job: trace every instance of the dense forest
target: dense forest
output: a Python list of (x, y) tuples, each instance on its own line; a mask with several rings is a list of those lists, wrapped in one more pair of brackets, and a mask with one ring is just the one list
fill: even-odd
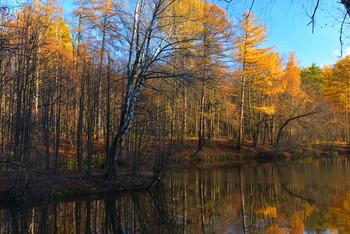
[(315, 65), (301, 68), (293, 51), (286, 58), (273, 48), (266, 46), (268, 27), (251, 12), (247, 11), (235, 20), (228, 18), (224, 9), (207, 1), (191, 0), (148, 0), (126, 1), (102, 0), (80, 0), (75, 3), (76, 9), (70, 22), (63, 20), (63, 10), (55, 0), (35, 1), (17, 6), (3, 6), (0, 10), (1, 23), (0, 28), (0, 163), (2, 170), (25, 169), (43, 170), (54, 173), (59, 169), (72, 169), (86, 172), (89, 178), (95, 169), (104, 169), (108, 179), (114, 179), (120, 167), (134, 173), (142, 169), (151, 169), (155, 177), (160, 177), (172, 154), (188, 139), (197, 141), (198, 149), (213, 139), (233, 140), (232, 144), (240, 150), (243, 141), (250, 141), (254, 146), (268, 144), (274, 146), (349, 143), (350, 57), (339, 59), (336, 64), (323, 67)]

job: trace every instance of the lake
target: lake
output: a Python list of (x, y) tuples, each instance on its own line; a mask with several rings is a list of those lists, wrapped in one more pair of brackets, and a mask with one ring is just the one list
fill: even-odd
[(86, 198), (79, 198), (70, 201), (41, 204), (33, 207), (27, 206), (14, 206), (9, 209), (0, 209), (0, 233), (144, 233), (284, 233), (288, 232), (299, 233), (333, 233), (350, 233), (350, 161), (346, 158), (307, 160), (301, 162), (270, 164), (248, 168), (237, 166), (229, 166), (213, 169), (197, 169), (177, 170), (171, 173), (161, 189), (136, 193), (130, 193), (115, 195), (107, 195), (97, 200), (93, 200)]

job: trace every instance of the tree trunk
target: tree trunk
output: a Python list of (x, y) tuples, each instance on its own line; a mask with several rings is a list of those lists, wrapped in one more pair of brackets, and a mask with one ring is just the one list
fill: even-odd
[(134, 77), (129, 77), (128, 82), (127, 89), (123, 104), (120, 122), (118, 130), (116, 136), (113, 141), (107, 162), (107, 169), (106, 176), (108, 180), (113, 180), (116, 176), (117, 166), (117, 162), (121, 153), (122, 149), (122, 142), (125, 135), (128, 131), (130, 127), (133, 120), (134, 114), (134, 110), (137, 98), (143, 86), (145, 77), (139, 75), (136, 80), (134, 85)]
[(243, 126), (244, 108), (245, 88), (245, 84), (246, 80), (245, 75), (242, 76), (241, 87), (241, 91), (240, 104), (239, 121), (239, 127), (237, 143), (237, 148), (240, 150), (242, 147), (241, 143), (242, 145), (243, 131)]
[(104, 16), (102, 28), (102, 41), (99, 61), (97, 79), (97, 95), (95, 95), (96, 114), (96, 143), (97, 153), (99, 149), (99, 136), (101, 119), (101, 113), (100, 109), (101, 109), (100, 105), (101, 89), (102, 68), (102, 66), (104, 55), (105, 47), (106, 33), (106, 29), (107, 13), (105, 13)]
[(91, 176), (91, 163), (92, 159), (93, 141), (92, 136), (94, 128), (94, 117), (95, 104), (96, 104), (92, 98), (93, 91), (93, 87), (90, 75), (90, 69), (86, 72), (88, 72), (87, 76), (88, 88), (89, 92), (88, 99), (88, 103), (89, 111), (87, 114), (87, 122), (88, 120), (87, 127), (87, 154), (88, 166), (87, 175), (89, 179)]
[(117, 134), (112, 143), (107, 163), (107, 175), (106, 175), (108, 180), (111, 180), (115, 178), (117, 170), (117, 161), (121, 153), (122, 147), (122, 143), (124, 134)]
[(77, 152), (78, 170), (80, 171), (82, 170), (82, 166), (83, 144), (82, 134), (83, 124), (84, 106), (84, 86), (83, 77), (81, 80), (81, 91), (79, 103), (79, 113), (77, 131)]
[(79, 71), (80, 50), (81, 32), (82, 19), (82, 15), (80, 13), (79, 15), (78, 38), (77, 43), (77, 48), (76, 69), (76, 76), (81, 78), (80, 79), (80, 89), (79, 108), (79, 112), (77, 128), (77, 158), (78, 170), (81, 171), (82, 169), (82, 156), (83, 152), (82, 148), (82, 136), (83, 122), (84, 102), (84, 80), (82, 76), (80, 76)]
[(187, 109), (187, 105), (186, 92), (184, 89), (183, 94), (183, 130), (182, 134), (183, 140), (186, 140), (187, 136), (187, 115), (186, 113)]
[(205, 107), (205, 94), (204, 79), (203, 81), (201, 94), (200, 107), (200, 112), (199, 123), (198, 140), (198, 148), (199, 150), (202, 146), (204, 142), (205, 138), (205, 119), (204, 115)]
[(110, 112), (111, 114), (110, 107), (110, 88), (111, 84), (110, 79), (110, 58), (108, 55), (108, 59), (107, 78), (107, 98), (106, 103), (107, 107), (106, 120), (106, 126), (105, 151), (105, 159), (107, 162), (108, 154), (109, 156), (110, 140)]

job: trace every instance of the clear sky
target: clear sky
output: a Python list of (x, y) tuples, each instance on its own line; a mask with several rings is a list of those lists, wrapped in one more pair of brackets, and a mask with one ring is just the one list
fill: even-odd
[[(313, 63), (320, 66), (333, 64), (337, 61), (340, 49), (339, 33), (340, 25), (338, 19), (342, 20), (341, 5), (335, 1), (329, 1), (320, 5), (316, 15), (316, 22), (313, 34), (311, 25), (307, 26), (311, 19), (306, 14), (312, 15), (315, 2), (311, 0), (308, 0), (308, 5), (303, 6), (295, 0), (293, 5), (289, 0), (278, 0), (274, 1), (268, 0), (257, 0), (251, 10), (268, 26), (268, 45), (276, 45), (275, 50), (280, 52), (283, 57), (287, 56), (289, 51), (293, 51), (300, 62), (299, 64), (304, 67), (309, 66)], [(225, 7), (231, 19), (235, 19), (239, 15), (241, 15), (244, 10), (249, 9), (251, 1), (246, 0), (238, 1), (233, 1), (227, 8), (223, 2), (219, 2), (220, 5)], [(350, 54), (350, 49), (349, 45), (344, 44), (343, 55)]]
[[(340, 23), (342, 19), (342, 6), (334, 0), (330, 1), (328, 0), (322, 1), (317, 12), (315, 28), (313, 34), (311, 25), (307, 26), (310, 21), (307, 14), (311, 15), (313, 12), (315, 1), (311, 0), (305, 0), (307, 5), (303, 6), (295, 0), (293, 5), (290, 0), (256, 0), (252, 10), (268, 27), (268, 41), (267, 46), (276, 45), (275, 51), (280, 52), (283, 57), (287, 57), (289, 51), (293, 51), (299, 61), (299, 65), (304, 67), (309, 66), (313, 63), (320, 66), (333, 64), (337, 61), (340, 49), (339, 35)], [(246, 10), (250, 8), (250, 4), (253, 0), (232, 0), (229, 5), (222, 0), (212, 0), (212, 2), (218, 2), (222, 7), (227, 9), (228, 16), (233, 20), (242, 15)], [(64, 0), (65, 15), (68, 19), (72, 9), (72, 0)], [(344, 44), (343, 51), (343, 56), (350, 53), (350, 44)]]

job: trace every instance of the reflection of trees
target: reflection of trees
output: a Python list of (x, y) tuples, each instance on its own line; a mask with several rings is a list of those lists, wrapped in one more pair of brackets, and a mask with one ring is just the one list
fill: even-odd
[[(346, 178), (350, 173), (346, 166), (347, 160), (320, 160), (306, 164), (300, 163), (295, 163), (283, 166), (273, 165), (262, 167), (235, 169), (204, 170), (193, 172), (187, 172), (185, 177), (181, 175), (171, 185), (177, 194), (174, 194), (187, 202), (179, 203), (185, 207), (178, 207), (178, 215), (183, 218), (183, 211), (186, 210), (186, 220), (182, 222), (184, 232), (195, 233), (202, 233), (202, 213), (206, 214), (204, 224), (206, 231), (213, 230), (217, 232), (243, 232), (245, 225), (248, 233), (275, 232), (323, 232), (331, 227), (335, 230), (340, 230), (339, 228), (347, 219), (335, 216), (334, 220), (342, 220), (339, 225), (332, 227), (329, 218), (332, 213), (330, 209), (336, 200), (336, 194), (342, 194), (349, 189), (350, 184)], [(341, 213), (342, 207), (337, 205), (339, 211), (334, 213)], [(183, 199), (184, 193), (184, 186), (186, 190), (186, 199)], [(204, 210), (202, 204), (202, 200), (205, 200)], [(246, 226), (244, 220), (246, 217)]]
[[(168, 205), (168, 201), (169, 197), (164, 193), (164, 190), (159, 189), (161, 190), (157, 190), (149, 191), (149, 195), (148, 197), (152, 199), (152, 201), (148, 203), (153, 204), (154, 204), (154, 208), (155, 209), (151, 210), (149, 219), (147, 221), (150, 225), (149, 229), (146, 231), (150, 234), (152, 230), (155, 234), (162, 230), (167, 232), (168, 233), (177, 232), (178, 226), (177, 228), (177, 223), (176, 216), (174, 216), (174, 212), (172, 207)], [(140, 218), (142, 218), (142, 214), (140, 214)]]
[(340, 195), (339, 194), (336, 198), (335, 204), (330, 207), (329, 208), (330, 217), (328, 225), (331, 230), (337, 230), (341, 233), (350, 233), (350, 191), (349, 191), (344, 194)]
[(216, 170), (198, 170), (194, 172), (186, 172), (184, 177), (181, 175), (178, 179), (175, 175), (175, 179), (171, 181), (172, 193), (176, 200), (181, 199), (181, 202), (175, 207), (179, 222), (182, 226), (182, 233), (220, 233), (226, 230), (227, 227), (223, 226), (222, 223), (228, 223), (234, 227), (230, 230), (233, 232), (237, 232), (237, 230), (242, 230), (242, 223), (241, 216), (236, 215), (241, 211), (241, 198), (238, 184), (232, 184), (231, 178), (237, 179), (239, 174), (238, 174), (237, 170), (232, 171)]
[(243, 227), (243, 232), (245, 233), (247, 229), (246, 215), (245, 208), (244, 187), (243, 189), (244, 180), (241, 167), (238, 168), (239, 172), (239, 179), (240, 189), (242, 209)]
[(177, 233), (177, 221), (168, 202), (168, 198), (162, 190), (153, 191), (116, 197), (107, 197), (103, 200), (85, 200), (74, 202), (68, 202), (56, 203), (40, 208), (32, 208), (25, 212), (21, 212), (21, 208), (16, 208), (9, 210), (0, 210), (0, 233), (25, 233), (29, 232), (36, 233), (69, 233), (73, 232), (80, 233), (122, 233), (126, 232), (139, 233)]
[(105, 204), (105, 218), (106, 230), (112, 230), (112, 233), (123, 233), (123, 231), (122, 227), (120, 223), (120, 215), (117, 211), (116, 206), (115, 199), (111, 198), (107, 198), (104, 200)]
[(80, 222), (81, 218), (81, 202), (79, 201), (78, 200), (75, 204), (75, 219), (76, 233), (81, 233), (80, 223), (82, 222)]
[(350, 234), (350, 182), (348, 178), (350, 173), (345, 160), (322, 160), (306, 164), (293, 163), (288, 165), (270, 165), (262, 167), (248, 168), (235, 168), (186, 171), (180, 174), (175, 174), (165, 185), (163, 189), (131, 194), (115, 197), (106, 197), (102, 200), (82, 200), (74, 202), (65, 202), (26, 209), (14, 208), (7, 210), (0, 210), (0, 233), (12, 232), (17, 233), (29, 232), (34, 233), (65, 233), (73, 231), (77, 233), (100, 232), (119, 233), (123, 232), (160, 233), (242, 233), (245, 228), (247, 233), (302, 232), (321, 232), (332, 230)]

